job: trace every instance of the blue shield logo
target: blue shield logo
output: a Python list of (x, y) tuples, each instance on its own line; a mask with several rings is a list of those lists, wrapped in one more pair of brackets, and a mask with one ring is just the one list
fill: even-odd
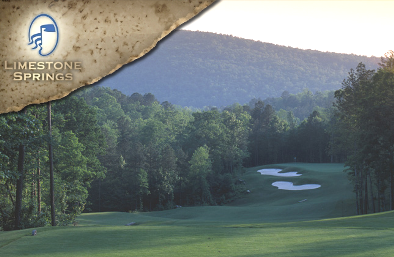
[(54, 19), (50, 16), (46, 14), (40, 14), (33, 19), (30, 25), (29, 29), (29, 33), (28, 35), (29, 41), (28, 45), (32, 45), (33, 46), (32, 50), (39, 48), (38, 53), (42, 56), (47, 56), (51, 54), (56, 48), (58, 43), (59, 35), (58, 27)]

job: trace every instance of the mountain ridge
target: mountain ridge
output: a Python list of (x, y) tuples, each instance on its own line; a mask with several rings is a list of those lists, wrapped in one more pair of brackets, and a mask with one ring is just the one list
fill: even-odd
[(244, 104), (255, 98), (280, 97), (284, 91), (295, 94), (307, 89), (313, 92), (339, 89), (351, 68), (355, 68), (359, 62), (365, 63), (368, 69), (376, 69), (381, 58), (300, 49), (225, 35), (206, 32), (200, 32), (179, 30), (172, 33), (159, 43), (157, 47), (145, 56), (121, 69), (116, 73), (95, 84), (120, 90), (127, 95), (137, 92), (142, 94), (151, 93), (161, 100), (170, 102), (177, 105), (201, 108), (205, 106), (224, 106), (236, 103)]

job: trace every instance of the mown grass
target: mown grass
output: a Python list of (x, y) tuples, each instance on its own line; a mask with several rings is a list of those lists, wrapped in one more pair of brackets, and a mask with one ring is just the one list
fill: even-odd
[[(199, 207), (187, 207), (168, 211), (145, 213), (85, 213), (78, 218), (79, 226), (37, 228), (38, 236), (31, 236), (31, 229), (18, 231), (0, 232), (0, 256), (157, 256), (241, 256), (246, 257), (269, 256), (394, 256), (394, 212), (390, 212), (360, 216), (341, 217), (352, 213), (354, 209), (351, 202), (353, 196), (351, 188), (343, 172), (343, 166), (330, 164), (316, 165), (301, 164), (276, 165), (270, 167), (282, 167), (289, 171), (297, 170), (303, 174), (300, 183), (322, 183), (322, 188), (300, 192), (279, 190), (271, 186), (272, 181), (287, 180), (296, 183), (296, 178), (279, 178), (263, 176), (256, 172), (260, 167), (247, 170), (243, 177), (251, 193), (227, 206)], [(123, 226), (131, 221), (136, 222), (135, 226)], [(300, 199), (309, 199), (299, 204)]]

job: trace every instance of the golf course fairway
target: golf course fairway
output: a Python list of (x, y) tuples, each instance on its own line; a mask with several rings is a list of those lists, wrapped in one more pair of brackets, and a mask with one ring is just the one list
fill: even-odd
[[(249, 168), (241, 178), (245, 183), (245, 189), (250, 191), (230, 204), (223, 206), (184, 207), (160, 212), (134, 213), (109, 212), (103, 213), (85, 213), (77, 218), (78, 226), (50, 227), (37, 228), (37, 236), (31, 236), (32, 228), (16, 231), (0, 232), (0, 256), (170, 256), (241, 256), (245, 257), (274, 256), (394, 256), (394, 212), (386, 212), (374, 214), (355, 216), (354, 196), (351, 185), (347, 178), (342, 164), (312, 164), (290, 163)], [(295, 184), (321, 184), (320, 189), (293, 191), (281, 190), (271, 185), (278, 177), (262, 175), (256, 171), (263, 168), (279, 168), (286, 172), (298, 171), (303, 176), (284, 178)], [(135, 221), (135, 225), (124, 225)]]

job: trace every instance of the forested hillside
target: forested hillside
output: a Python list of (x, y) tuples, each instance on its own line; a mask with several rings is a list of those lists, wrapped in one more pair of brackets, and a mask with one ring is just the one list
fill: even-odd
[(244, 104), (254, 98), (280, 97), (284, 91), (295, 94), (307, 89), (313, 92), (339, 89), (350, 68), (356, 67), (359, 62), (363, 62), (368, 69), (376, 69), (379, 58), (371, 58), (360, 56), (297, 49), (224, 35), (204, 32), (176, 31), (160, 42), (156, 48), (144, 57), (124, 67), (119, 71), (99, 82), (98, 85), (119, 90), (128, 96), (137, 91), (142, 94), (151, 93), (158, 98), (176, 105), (197, 107), (212, 106), (220, 107), (237, 103)]
[[(328, 108), (317, 107), (301, 122), (289, 109), (289, 99), (296, 99), (297, 107), (304, 102), (313, 105), (331, 98), (333, 94), (315, 94), (307, 91), (294, 95), (286, 92), (279, 98), (270, 100), (281, 110), (275, 111), (273, 106), (257, 99), (243, 105), (235, 103), (224, 108), (209, 108), (193, 111), (189, 108), (175, 106), (167, 101), (160, 103), (152, 93), (126, 95), (119, 91), (105, 87), (87, 87), (52, 104), (52, 112), (43, 105), (30, 106), (18, 113), (8, 113), (0, 116), (0, 227), (4, 230), (41, 226), (48, 224), (67, 225), (83, 211), (146, 211), (170, 209), (176, 206), (217, 205), (226, 204), (247, 193), (241, 178), (246, 167), (254, 167), (266, 164), (290, 162), (324, 163), (331, 162), (346, 162), (349, 177), (353, 183), (356, 194), (357, 213), (361, 214), (394, 209), (394, 157), (393, 153), (394, 65), (394, 52), (390, 51), (383, 59), (378, 71), (369, 70), (361, 63), (345, 77), (340, 90), (335, 91), (335, 105)], [(52, 183), (54, 187), (54, 209), (50, 204)], [(50, 176), (52, 164), (54, 176)], [(49, 213), (54, 210), (54, 219)]]

